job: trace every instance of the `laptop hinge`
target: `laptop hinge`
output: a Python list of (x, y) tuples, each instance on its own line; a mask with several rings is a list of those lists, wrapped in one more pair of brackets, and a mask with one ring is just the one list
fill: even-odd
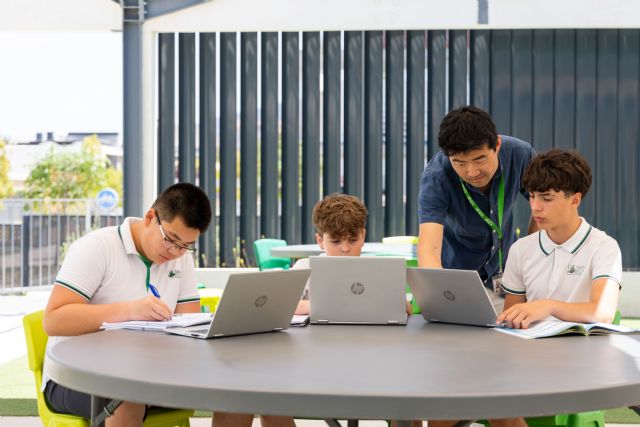
[(323, 323), (328, 324), (329, 322), (328, 320), (324, 319), (319, 319), (314, 322), (316, 323)]
[(394, 325), (398, 325), (399, 323), (399, 321), (395, 320), (388, 320), (387, 323), (388, 324)]
[(279, 327), (271, 329), (274, 331), (280, 331), (284, 329), (285, 328)]

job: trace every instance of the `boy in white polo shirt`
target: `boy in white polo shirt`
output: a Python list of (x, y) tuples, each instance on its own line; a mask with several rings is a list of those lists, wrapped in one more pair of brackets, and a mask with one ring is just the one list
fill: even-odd
[(534, 322), (552, 316), (560, 320), (587, 323), (613, 321), (617, 308), (622, 272), (621, 253), (617, 242), (605, 233), (588, 224), (586, 220), (578, 215), (578, 209), (591, 184), (591, 170), (585, 159), (577, 153), (554, 149), (533, 159), (523, 178), (523, 187), (529, 191), (532, 216), (541, 231), (518, 240), (512, 247), (503, 278), (503, 287), (506, 292), (505, 309), (497, 320), (516, 328), (527, 328)]
[[(98, 331), (103, 322), (116, 322), (132, 320), (162, 320), (170, 318), (172, 313), (200, 312), (199, 296), (196, 286), (193, 255), (197, 238), (208, 228), (212, 216), (209, 198), (201, 189), (189, 183), (178, 183), (163, 191), (143, 218), (126, 218), (120, 226), (103, 228), (89, 233), (71, 245), (57, 276), (45, 311), (44, 328), (50, 338), (47, 345), (52, 345), (66, 337)], [(45, 359), (43, 385), (48, 404), (57, 412), (90, 417), (90, 395), (58, 385), (47, 377), (47, 364)], [(125, 401), (106, 422), (107, 426), (142, 426), (146, 405)]]
[[(502, 285), (506, 292), (505, 309), (498, 318), (497, 323), (507, 323), (510, 327), (527, 329), (534, 322), (549, 318), (583, 323), (612, 322), (617, 308), (622, 272), (621, 253), (617, 242), (605, 233), (588, 224), (586, 220), (578, 215), (578, 209), (591, 184), (591, 170), (586, 160), (576, 152), (555, 149), (539, 155), (531, 163), (523, 176), (523, 186), (529, 193), (532, 216), (540, 231), (520, 239), (512, 245), (504, 274)], [(491, 421), (494, 425), (524, 427), (526, 423), (523, 418)]]

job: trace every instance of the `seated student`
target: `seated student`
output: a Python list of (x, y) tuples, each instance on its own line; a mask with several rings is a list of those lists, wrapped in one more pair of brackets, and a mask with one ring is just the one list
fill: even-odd
[[(160, 194), (143, 218), (126, 218), (121, 225), (97, 230), (89, 233), (72, 244), (57, 275), (44, 315), (44, 329), (50, 337), (48, 347), (68, 337), (98, 331), (103, 322), (116, 322), (132, 320), (167, 320), (175, 313), (200, 312), (200, 307), (192, 254), (196, 240), (209, 226), (212, 214), (208, 197), (201, 189), (189, 183), (180, 183), (169, 187)], [(90, 395), (64, 387), (49, 379), (47, 373), (47, 362), (45, 358), (43, 378), (43, 389), (48, 405), (57, 412), (90, 418)], [(106, 422), (106, 426), (141, 426), (146, 412), (145, 404), (124, 402)], [(154, 290), (160, 297), (153, 296)]]
[[(366, 233), (365, 229), (368, 212), (363, 202), (356, 197), (337, 193), (325, 197), (316, 204), (313, 211), (313, 221), (317, 231), (315, 235), (318, 244), (329, 256), (360, 256)], [(240, 426), (249, 427), (254, 419), (252, 414), (214, 412), (213, 426), (218, 427), (236, 427)], [(286, 416), (261, 416), (262, 426), (295, 426), (294, 418)], [(309, 314), (308, 286), (296, 310), (296, 314)], [(291, 269), (309, 268), (309, 258), (298, 259)]]
[[(325, 197), (316, 204), (313, 211), (313, 222), (317, 231), (315, 235), (316, 241), (327, 256), (360, 256), (366, 234), (366, 223), (368, 211), (363, 202), (358, 198), (350, 195), (334, 193)], [(308, 283), (302, 298), (296, 310), (296, 314), (302, 315), (310, 313), (310, 306), (308, 296)], [(297, 261), (292, 268), (309, 268), (309, 258), (302, 258)]]
[(552, 316), (560, 320), (586, 323), (603, 322), (609, 323), (613, 321), (617, 308), (622, 272), (621, 252), (616, 241), (605, 233), (588, 224), (586, 220), (578, 215), (578, 209), (591, 184), (591, 170), (585, 159), (577, 153), (556, 149), (540, 155), (532, 163), (523, 177), (523, 186), (529, 191), (532, 216), (541, 231), (521, 239), (514, 244), (504, 275), (503, 287), (506, 292), (505, 309), (497, 320), (515, 328), (527, 328), (534, 322)]
[[(523, 187), (529, 192), (532, 217), (541, 231), (520, 239), (512, 245), (502, 284), (506, 292), (505, 309), (497, 319), (497, 323), (505, 323), (512, 328), (527, 328), (534, 322), (549, 318), (583, 323), (612, 322), (617, 308), (622, 271), (621, 254), (618, 243), (604, 232), (590, 225), (578, 213), (578, 209), (591, 184), (591, 170), (586, 160), (576, 152), (554, 149), (535, 157), (523, 175)], [(492, 425), (505, 426), (527, 426), (523, 418), (491, 420)], [(438, 427), (453, 423), (438, 421)]]

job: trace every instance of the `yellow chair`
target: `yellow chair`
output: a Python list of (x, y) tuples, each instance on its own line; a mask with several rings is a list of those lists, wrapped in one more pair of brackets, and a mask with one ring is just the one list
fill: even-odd
[[(23, 320), (24, 330), (27, 346), (27, 352), (29, 369), (34, 372), (38, 412), (44, 427), (89, 427), (90, 423), (87, 419), (77, 416), (57, 413), (52, 411), (48, 406), (41, 388), (43, 363), (48, 339), (43, 327), (43, 311), (37, 311), (24, 316)], [(189, 417), (193, 415), (193, 410), (178, 410), (159, 408), (151, 408), (143, 425), (147, 427), (190, 427)]]

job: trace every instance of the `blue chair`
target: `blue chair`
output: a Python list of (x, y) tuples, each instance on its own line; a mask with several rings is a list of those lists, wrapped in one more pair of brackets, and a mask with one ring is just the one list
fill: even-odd
[(254, 242), (254, 251), (256, 258), (257, 265), (260, 270), (278, 269), (282, 269), (286, 270), (290, 268), (291, 264), (291, 258), (285, 258), (275, 257), (271, 255), (271, 250), (273, 247), (284, 246), (288, 245), (285, 240), (275, 239), (260, 239), (255, 241)]

